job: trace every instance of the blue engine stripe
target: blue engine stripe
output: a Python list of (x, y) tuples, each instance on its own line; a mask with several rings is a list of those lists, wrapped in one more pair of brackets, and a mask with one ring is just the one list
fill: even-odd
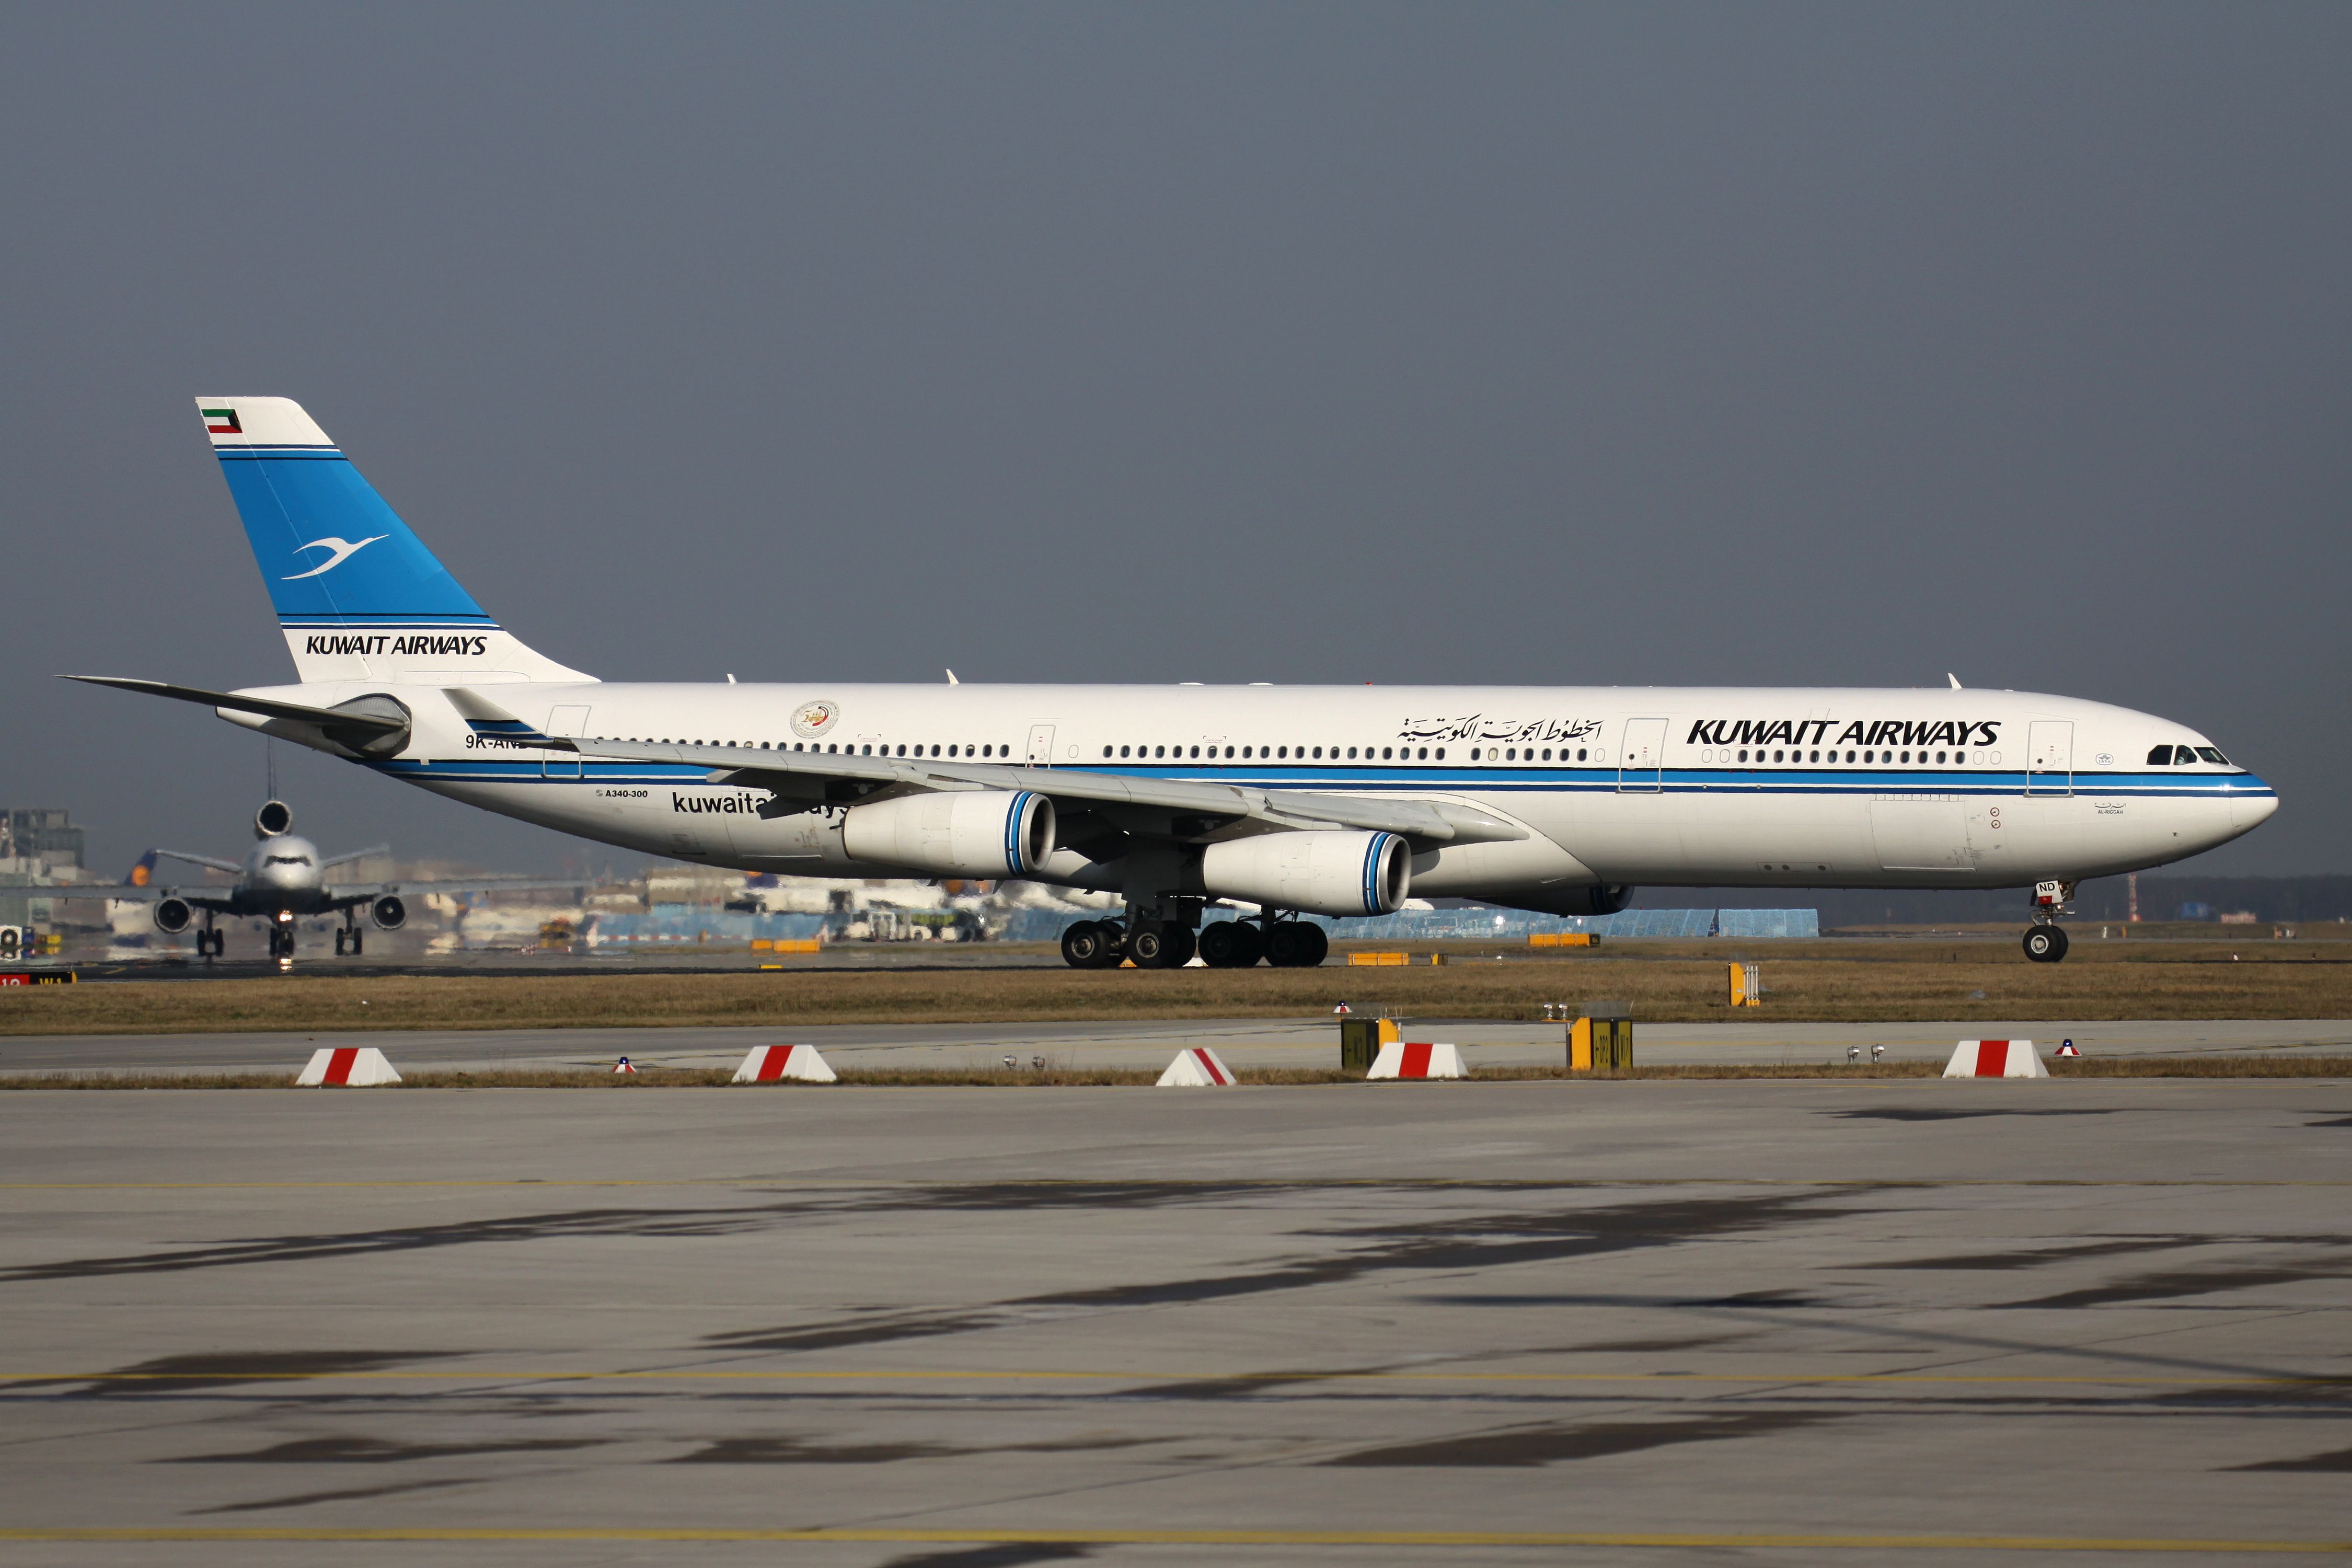
[(1016, 793), (1006, 815), (1004, 849), (1008, 876), (1019, 877), (1029, 868), (1023, 863), (1022, 847), (1024, 816), (1029, 802), (1035, 798), (1034, 792), (1021, 791)]

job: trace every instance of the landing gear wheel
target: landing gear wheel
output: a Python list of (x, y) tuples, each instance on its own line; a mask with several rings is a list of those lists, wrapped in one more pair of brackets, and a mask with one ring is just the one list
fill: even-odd
[(1328, 954), (1328, 939), (1320, 928), (1309, 922), (1289, 920), (1274, 922), (1265, 939), (1267, 963), (1276, 967), (1314, 967), (1319, 965)]
[(2041, 963), (2057, 963), (2064, 958), (2068, 950), (2068, 940), (2063, 930), (2053, 923), (2033, 926), (2024, 936), (2022, 944), (2025, 954), (2031, 961)]
[(1204, 963), (1213, 968), (1239, 968), (1255, 966), (1263, 957), (1263, 939), (1255, 926), (1240, 921), (1221, 921), (1204, 926), (1199, 933), (1198, 951)]
[(338, 957), (346, 955), (347, 937), (351, 934), (340, 927), (335, 933), (335, 953)]
[(350, 951), (352, 956), (361, 956), (363, 951), (363, 930), (353, 926), (350, 932)]
[(1179, 968), (1189, 961), (1194, 951), (1193, 934), (1190, 929), (1156, 921), (1140, 921), (1134, 926), (1129, 935), (1128, 953), (1139, 968)]
[(1066, 963), (1075, 968), (1097, 969), (1116, 966), (1119, 960), (1118, 945), (1114, 939), (1115, 928), (1107, 922), (1082, 921), (1066, 928), (1061, 940), (1062, 952)]

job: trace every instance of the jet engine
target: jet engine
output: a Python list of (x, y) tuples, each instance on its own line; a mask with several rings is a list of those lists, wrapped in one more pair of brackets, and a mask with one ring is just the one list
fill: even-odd
[(1587, 890), (1591, 913), (1597, 916), (1613, 915), (1630, 907), (1637, 889), (1629, 885), (1596, 884)]
[(290, 808), (282, 802), (273, 800), (264, 803), (255, 816), (255, 835), (257, 840), (284, 835), (290, 831), (294, 820)]
[(1202, 855), (1202, 887), (1213, 896), (1234, 898), (1266, 906), (1341, 917), (1394, 913), (1408, 898), (1412, 874), (1410, 847), (1402, 837), (1382, 831), (1302, 831), (1274, 834), (1209, 845)]
[(392, 931), (400, 929), (405, 923), (406, 912), (404, 901), (396, 896), (385, 895), (375, 900), (370, 906), (370, 918), (380, 930)]
[(1055, 849), (1056, 816), (1051, 801), (1036, 793), (983, 790), (922, 794), (850, 808), (843, 820), (843, 851), (853, 859), (958, 877), (986, 879), (1025, 876), (1034, 871)]
[(176, 934), (187, 929), (193, 918), (193, 911), (189, 904), (178, 898), (166, 898), (156, 902), (152, 913), (154, 923), (162, 931), (167, 933)]

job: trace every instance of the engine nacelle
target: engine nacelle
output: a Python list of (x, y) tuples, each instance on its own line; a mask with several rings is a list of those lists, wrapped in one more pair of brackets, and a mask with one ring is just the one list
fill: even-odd
[(931, 793), (852, 807), (843, 819), (843, 850), (852, 859), (965, 878), (989, 879), (1029, 876), (1055, 852), (1056, 820), (1052, 801), (1034, 792), (985, 790)]
[(178, 898), (166, 898), (157, 901), (152, 911), (152, 918), (157, 928), (169, 934), (177, 934), (186, 930), (192, 921), (194, 911), (189, 904)]
[(294, 819), (290, 808), (282, 802), (272, 800), (265, 803), (257, 811), (255, 819), (255, 835), (257, 840), (281, 836), (290, 831)]
[(1625, 910), (1631, 905), (1637, 889), (1628, 885), (1597, 884), (1589, 889), (1588, 894), (1591, 913), (1597, 916), (1613, 915)]
[(1408, 898), (1412, 874), (1410, 847), (1402, 837), (1383, 831), (1301, 831), (1272, 834), (1208, 846), (1203, 854), (1202, 874), (1204, 889), (1213, 896), (1234, 898), (1270, 907), (1342, 917), (1394, 913)]
[(404, 901), (396, 896), (385, 895), (373, 900), (369, 910), (371, 920), (380, 930), (392, 931), (400, 929), (405, 922), (406, 913)]

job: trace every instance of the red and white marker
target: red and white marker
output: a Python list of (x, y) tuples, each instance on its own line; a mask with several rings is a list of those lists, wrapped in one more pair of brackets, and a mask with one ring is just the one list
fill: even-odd
[(297, 1087), (366, 1087), (394, 1084), (403, 1081), (379, 1048), (373, 1047), (335, 1047), (317, 1049), (297, 1079)]
[(2080, 1053), (2070, 1038), (2063, 1042), (2056, 1054), (2059, 1058), (2079, 1058)]
[(1947, 1067), (1944, 1078), (2045, 1078), (2049, 1075), (2031, 1040), (1960, 1040)]
[(627, 1056), (621, 1056), (611, 1071), (616, 1075), (639, 1076), (639, 1070)]
[(1212, 1047), (1190, 1047), (1181, 1052), (1157, 1081), (1154, 1087), (1233, 1087), (1235, 1081), (1232, 1073)]
[(838, 1079), (814, 1045), (796, 1044), (788, 1046), (764, 1046), (752, 1048), (732, 1078), (735, 1083), (772, 1082), (784, 1079), (831, 1084)]
[(1391, 1041), (1383, 1043), (1366, 1077), (1374, 1079), (1461, 1079), (1465, 1076), (1465, 1068), (1456, 1046), (1445, 1043), (1432, 1044)]

